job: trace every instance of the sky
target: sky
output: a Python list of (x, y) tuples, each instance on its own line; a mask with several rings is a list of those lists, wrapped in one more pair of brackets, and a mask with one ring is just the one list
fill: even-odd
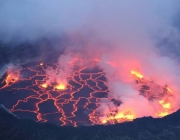
[[(5, 41), (9, 41), (15, 39), (20, 41), (31, 40), (36, 40), (42, 37), (48, 37), (61, 36), (65, 34), (70, 34), (70, 35), (79, 33), (84, 34), (89, 34), (93, 32), (101, 36), (100, 38), (108, 39), (112, 37), (110, 36), (116, 37), (119, 39), (122, 35), (127, 37), (131, 36), (134, 38), (135, 34), (142, 34), (143, 30), (147, 30), (144, 32), (155, 32), (169, 26), (165, 24), (173, 24), (172, 20), (178, 12), (179, 4), (178, 0), (145, 0), (147, 1), (140, 0), (136, 1), (130, 0), (116, 0), (112, 1), (108, 0), (85, 0), (87, 1), (80, 0), (76, 1), (72, 0), (60, 0), (62, 1), (54, 0), (50, 1), (44, 0), (21, 0), (13, 1), (7, 0), (0, 2), (0, 30), (1, 40)], [(163, 35), (168, 35), (168, 31), (173, 29), (167, 29), (167, 33), (163, 33)]]

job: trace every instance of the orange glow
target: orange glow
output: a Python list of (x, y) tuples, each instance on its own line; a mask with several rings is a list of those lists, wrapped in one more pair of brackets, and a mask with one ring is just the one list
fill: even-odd
[(103, 125), (104, 124), (107, 123), (107, 120), (102, 120)]
[(5, 85), (2, 87), (0, 89), (2, 89), (13, 84), (13, 83), (17, 82), (19, 77), (19, 73), (14, 72), (16, 73), (11, 73), (7, 75), (7, 76), (3, 81), (2, 83), (5, 82)]
[(144, 76), (140, 73), (136, 71), (131, 70), (131, 74), (132, 74), (136, 76), (139, 78), (143, 78)]
[[(103, 124), (110, 123), (110, 124), (119, 123), (126, 121), (133, 121), (136, 117), (134, 113), (130, 112), (126, 112), (122, 111), (124, 112), (119, 112), (115, 114), (112, 113), (114, 112), (110, 112), (106, 119), (104, 119), (100, 122)], [(159, 117), (163, 117), (169, 114), (170, 112), (171, 107), (171, 103), (168, 98), (164, 98), (166, 99), (159, 100), (158, 103), (160, 104), (161, 108), (159, 108), (158, 112), (155, 114)], [(131, 74), (135, 76), (137, 78), (141, 79), (145, 76), (141, 74), (141, 73), (137, 71), (131, 70)], [(172, 90), (168, 87), (166, 87), (167, 91), (172, 93)], [(148, 81), (151, 81), (151, 79), (147, 78), (143, 80), (148, 83)], [(162, 87), (163, 89), (163, 86)]]
[(40, 66), (43, 66), (43, 63), (41, 61)]
[(132, 114), (127, 114), (119, 113), (113, 118), (118, 119), (126, 119), (130, 121), (134, 119), (136, 117)]
[(66, 87), (64, 84), (59, 84), (54, 87), (59, 90), (63, 90), (67, 88)]
[(109, 122), (110, 123), (117, 122), (132, 121), (134, 121), (132, 120), (136, 117), (135, 116), (134, 114), (125, 113), (125, 114), (121, 112), (118, 113), (114, 116), (109, 116), (105, 119), (102, 120), (103, 125), (104, 124)]
[(9, 85), (12, 81), (13, 83), (18, 80), (18, 76), (11, 74), (10, 74), (6, 77), (5, 82)]

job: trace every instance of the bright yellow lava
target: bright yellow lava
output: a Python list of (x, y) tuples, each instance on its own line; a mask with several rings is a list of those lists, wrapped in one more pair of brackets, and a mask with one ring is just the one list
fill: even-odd
[(169, 102), (165, 103), (164, 100), (160, 100), (159, 103), (164, 107), (162, 108), (169, 109), (170, 109), (171, 105)]
[(170, 109), (171, 105), (170, 103), (164, 103), (166, 104), (162, 104), (164, 108), (169, 109)]
[(168, 115), (169, 114), (168, 111), (171, 107), (171, 103), (169, 102), (165, 102), (164, 100), (160, 100), (159, 103), (159, 105), (160, 103), (165, 110), (164, 112), (161, 112), (157, 114), (159, 117), (163, 117)]
[(59, 90), (63, 90), (67, 88), (66, 87), (64, 84), (58, 84), (60, 85), (56, 85), (55, 88)]
[(126, 115), (122, 113), (117, 114), (114, 118), (117, 119), (122, 119), (133, 120), (134, 119), (134, 115), (132, 114), (128, 114)]
[(42, 85), (43, 88), (47, 88), (47, 84), (45, 83), (43, 84)]
[(131, 74), (132, 74), (138, 77), (139, 78), (143, 78), (143, 75), (140, 73), (136, 71), (131, 70)]
[(108, 122), (115, 121), (121, 122), (125, 120), (130, 121), (131, 121), (135, 118), (134, 114), (127, 114), (119, 113), (114, 116), (110, 116), (106, 119), (103, 119), (102, 122), (104, 124)]
[(157, 116), (162, 117), (166, 116), (170, 113), (166, 112), (161, 112), (157, 114), (159, 115)]

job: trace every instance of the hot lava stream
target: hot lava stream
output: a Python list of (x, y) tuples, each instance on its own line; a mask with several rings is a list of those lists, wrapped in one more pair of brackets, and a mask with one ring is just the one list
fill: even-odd
[[(124, 110), (120, 111), (116, 108), (110, 111), (106, 117), (101, 117), (101, 114), (97, 111), (102, 99), (109, 100), (118, 108), (123, 102), (120, 100), (113, 99), (108, 96), (109, 92), (106, 75), (101, 68), (97, 66), (98, 60), (91, 60), (87, 62), (78, 59), (78, 63), (71, 63), (72, 72), (66, 77), (67, 81), (65, 80), (53, 80), (57, 78), (57, 74), (60, 66), (56, 63), (52, 64), (37, 63), (33, 63), (21, 66), (21, 68), (14, 70), (7, 71), (7, 73), (1, 78), (0, 97), (0, 102), (4, 104), (9, 110), (15, 114), (20, 117), (28, 117), (40, 122), (48, 122), (63, 126), (68, 125), (76, 126), (83, 125), (106, 124), (110, 124), (119, 123), (127, 121), (131, 121), (136, 118), (136, 114), (131, 110)], [(153, 115), (156, 117), (162, 117), (168, 115), (171, 111), (171, 100), (173, 97), (173, 92), (168, 85), (157, 85), (153, 80), (146, 77), (138, 71), (133, 70), (129, 72), (132, 76), (135, 86), (141, 95), (151, 102), (155, 101), (160, 105), (160, 110)], [(47, 68), (49, 71), (54, 73), (54, 76), (47, 72)], [(51, 79), (51, 82), (48, 81)]]

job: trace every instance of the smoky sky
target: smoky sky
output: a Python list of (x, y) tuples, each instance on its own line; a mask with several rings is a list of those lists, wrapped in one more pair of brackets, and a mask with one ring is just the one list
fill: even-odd
[(149, 0), (145, 1), (141, 0), (136, 1), (130, 0), (116, 0), (112, 1), (108, 0), (85, 0), (87, 1), (80, 0), (76, 1), (72, 0), (53, 0), (49, 1), (45, 0), (17, 0), (15, 1), (8, 0), (0, 2), (0, 29), (1, 41), (7, 42), (16, 39), (16, 41), (35, 40), (44, 37), (60, 37), (66, 34), (70, 35), (81, 34), (84, 36), (89, 37), (90, 33), (96, 39), (108, 40), (112, 41), (119, 40), (123, 40), (131, 38), (132, 41), (136, 41), (139, 39), (144, 39), (140, 37), (149, 35), (153, 36), (157, 35), (161, 35), (161, 37), (169, 37), (173, 34), (177, 39), (177, 35), (174, 35), (176, 31), (173, 26), (173, 20), (178, 12), (178, 0), (174, 0), (170, 1), (166, 0)]

